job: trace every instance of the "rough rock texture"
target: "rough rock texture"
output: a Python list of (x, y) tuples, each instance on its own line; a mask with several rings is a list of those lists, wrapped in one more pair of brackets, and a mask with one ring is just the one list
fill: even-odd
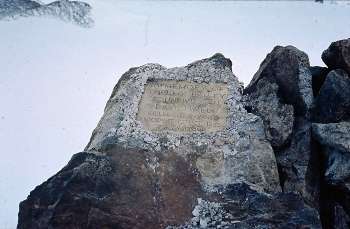
[(25, 202), (21, 202), (18, 229), (38, 228), (92, 228), (207, 228), (260, 228), (321, 228), (317, 211), (306, 205), (298, 195), (280, 193), (272, 195), (265, 193), (258, 187), (244, 183), (238, 183), (222, 187), (218, 192), (204, 194), (195, 174), (188, 178), (188, 169), (183, 160), (168, 152), (163, 153), (172, 159), (164, 158), (160, 160), (161, 171), (156, 176), (147, 164), (147, 157), (152, 156), (143, 151), (119, 149), (115, 148), (109, 151), (106, 156), (83, 152), (75, 155), (65, 168), (33, 191)]
[(313, 66), (309, 68), (312, 75), (312, 79), (313, 95), (316, 97), (318, 95), (319, 91), (321, 88), (325, 80), (328, 73), (329, 73), (329, 69), (325, 67), (315, 66)]
[(26, 201), (22, 202), (20, 208), (18, 229), (37, 228), (92, 228), (163, 228), (167, 225), (182, 223), (190, 217), (192, 209), (196, 204), (198, 196), (202, 193), (198, 177), (198, 172), (192, 171), (188, 164), (184, 163), (183, 159), (172, 152), (163, 152), (159, 159), (159, 168), (156, 173), (148, 161), (153, 159), (154, 154), (140, 150), (130, 150), (115, 148), (108, 151), (108, 157), (84, 152), (75, 155), (66, 167), (32, 192)]
[(266, 135), (274, 149), (279, 169), (280, 180), (282, 187), (285, 192), (293, 192), (302, 194), (304, 198), (312, 204), (317, 206), (319, 175), (317, 164), (317, 156), (312, 151), (310, 113), (313, 102), (313, 98), (312, 77), (309, 64), (308, 56), (303, 52), (291, 46), (283, 47), (277, 45), (262, 63), (259, 69), (248, 86), (244, 91), (245, 95), (245, 106), (247, 110), (261, 117), (264, 121)]
[[(196, 165), (197, 169), (205, 171), (202, 175), (203, 186), (210, 190), (216, 189), (215, 185), (223, 185), (242, 180), (260, 185), (269, 191), (279, 191), (278, 174), (272, 149), (265, 137), (262, 121), (257, 116), (247, 113), (241, 102), (243, 88), (231, 71), (231, 62), (219, 53), (210, 58), (195, 62), (185, 67), (167, 69), (159, 65), (151, 64), (131, 69), (121, 77), (120, 81), (114, 89), (111, 97), (107, 103), (104, 114), (93, 133), (90, 141), (85, 150), (101, 152), (116, 144), (129, 148), (137, 147), (152, 151), (159, 151), (165, 149), (174, 149), (180, 156), (197, 158)], [(205, 133), (181, 134), (172, 132), (154, 133), (144, 130), (141, 123), (136, 119), (138, 106), (147, 80), (183, 80), (201, 83), (227, 83), (229, 93), (227, 102), (229, 111), (228, 110), (227, 126), (224, 130), (212, 133)]]
[[(105, 113), (93, 133), (91, 139), (83, 153), (75, 155), (66, 167), (46, 182), (36, 188), (20, 206), (18, 229), (61, 228), (163, 228), (188, 224), (193, 217), (200, 217), (198, 210), (203, 203), (225, 214), (231, 214), (229, 209), (224, 208), (224, 204), (232, 199), (224, 194), (231, 185), (243, 183), (257, 191), (256, 195), (262, 195), (269, 202), (270, 193), (281, 192), (277, 167), (272, 148), (265, 135), (263, 122), (259, 117), (246, 111), (242, 103), (243, 88), (231, 71), (231, 61), (219, 53), (212, 57), (192, 63), (185, 67), (167, 69), (157, 64), (148, 64), (137, 68), (133, 68), (123, 75), (114, 89), (105, 109)], [(146, 131), (143, 127), (142, 122), (137, 119), (138, 108), (146, 83), (158, 80), (185, 80), (190, 82), (210, 84), (221, 83), (227, 85), (228, 95), (225, 101), (228, 108), (226, 126), (221, 131), (205, 132), (181, 133), (169, 131), (156, 132)], [(318, 214), (301, 203), (297, 206), (290, 206), (287, 197), (278, 200), (276, 204), (284, 204), (286, 211), (285, 217), (293, 224), (312, 225), (312, 228), (319, 228), (317, 222)], [(271, 215), (276, 218), (276, 222), (270, 222), (265, 215), (253, 215), (261, 221), (259, 225), (277, 225), (278, 212), (273, 212), (274, 208), (270, 207)], [(224, 223), (226, 219), (219, 219), (219, 224)], [(304, 218), (302, 212), (306, 212), (308, 217)]]
[(260, 66), (259, 70), (255, 74), (252, 80), (245, 90), (245, 94), (249, 94), (256, 90), (257, 84), (261, 80), (270, 82), (278, 85), (278, 89), (277, 93), (284, 104), (291, 104), (294, 106), (296, 115), (297, 114), (303, 115), (307, 113), (311, 106), (313, 101), (312, 86), (312, 79), (309, 67), (310, 67), (308, 57), (305, 53), (292, 46), (288, 46), (284, 47), (280, 46), (276, 46), (267, 56)]
[(93, 20), (90, 15), (91, 10), (91, 6), (85, 2), (65, 0), (54, 1), (54, 2), (47, 4), (41, 4), (38, 2), (30, 0), (2, 0), (0, 3), (0, 20), (3, 19), (7, 20), (10, 19), (16, 19), (20, 17), (39, 16), (49, 16), (57, 18), (67, 22), (72, 22), (81, 26), (86, 27), (91, 27), (93, 24)]
[(281, 193), (270, 195), (260, 191), (251, 186), (244, 183), (238, 183), (226, 187), (222, 192), (225, 199), (225, 203), (209, 203), (199, 199), (197, 207), (193, 211), (193, 217), (190, 223), (177, 227), (168, 227), (169, 229), (176, 228), (226, 228), (235, 229), (258, 228), (282, 228), (286, 229), (303, 228), (321, 228), (317, 211), (305, 204), (300, 196), (290, 193), (287, 194)]
[[(75, 155), (66, 167), (34, 190), (20, 205), (18, 229), (92, 228), (245, 228), (322, 228), (337, 229), (349, 228), (350, 216), (350, 81), (348, 73), (348, 40), (333, 43), (322, 57), (330, 68), (310, 67), (307, 55), (293, 46), (275, 47), (262, 64), (243, 94), (243, 86), (232, 73), (231, 61), (220, 54), (180, 67), (168, 69), (158, 64), (148, 64), (131, 69), (122, 76), (115, 87), (105, 109), (104, 113), (84, 151)], [(193, 101), (202, 101), (200, 108), (204, 118), (215, 112), (204, 109), (206, 102), (220, 105), (220, 115), (211, 117), (220, 124), (209, 130), (192, 129), (184, 132), (166, 129), (157, 130), (152, 124), (162, 122), (165, 127), (174, 121), (167, 123), (162, 119), (153, 120), (149, 130), (139, 116), (153, 114), (152, 108), (148, 109), (147, 105), (160, 100), (165, 103), (183, 102), (192, 118)], [(195, 91), (197, 85), (205, 93), (199, 94), (180, 91), (187, 85)], [(143, 110), (139, 107), (146, 93), (149, 97)], [(159, 90), (148, 90), (164, 82)], [(180, 86), (181, 90), (174, 94), (173, 87)], [(175, 120), (177, 125), (184, 116), (179, 115)], [(186, 93), (193, 96), (188, 100), (183, 97)], [(211, 88), (221, 92), (211, 94)], [(176, 114), (178, 106), (174, 108), (171, 112)], [(30, 2), (24, 9), (32, 7)]]
[(322, 54), (322, 59), (330, 69), (337, 69), (339, 68), (345, 70), (349, 75), (350, 73), (350, 38), (346, 39), (333, 42), (331, 44)]
[(260, 116), (263, 120), (265, 128), (265, 133), (273, 148), (282, 148), (290, 138), (292, 133), (294, 121), (294, 109), (292, 105), (287, 104), (283, 104), (277, 94), (278, 92), (278, 85), (274, 83), (270, 83), (266, 81), (262, 80), (256, 84), (256, 90), (251, 93), (244, 98), (246, 99), (245, 104), (246, 109), (250, 112)]
[(320, 90), (318, 97), (316, 98), (314, 112), (314, 121), (320, 123), (327, 123), (343, 121), (350, 120), (350, 79), (347, 73), (341, 69), (337, 69), (330, 72), (327, 76), (325, 81)]
[[(323, 153), (325, 158), (324, 163), (325, 170), (324, 177), (329, 198), (325, 198), (333, 221), (328, 224), (337, 224), (342, 225), (346, 222), (349, 222), (350, 208), (350, 122), (341, 122), (337, 123), (322, 124), (314, 123), (312, 127), (314, 138), (322, 145), (321, 153)], [(342, 211), (343, 207), (348, 216)], [(340, 215), (343, 215), (347, 217), (341, 217)], [(337, 205), (343, 206), (341, 208)], [(335, 201), (338, 204), (334, 204)]]

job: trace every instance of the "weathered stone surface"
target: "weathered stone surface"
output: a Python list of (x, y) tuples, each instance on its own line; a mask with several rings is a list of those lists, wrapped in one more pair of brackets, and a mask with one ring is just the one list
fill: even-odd
[(309, 120), (303, 117), (296, 117), (292, 136), (290, 144), (286, 147), (280, 150), (275, 151), (278, 163), (281, 180), (282, 188), (284, 192), (291, 192), (298, 193), (303, 196), (305, 201), (315, 208), (319, 207), (318, 201), (320, 193), (320, 159), (318, 153), (313, 150), (311, 127), (311, 124)]
[(318, 97), (316, 98), (314, 112), (314, 118), (315, 122), (322, 123), (329, 123), (334, 122), (345, 121), (350, 119), (350, 79), (346, 73), (346, 72), (340, 69), (332, 71), (328, 74), (324, 83), (320, 90)]
[[(325, 156), (325, 172), (324, 176), (326, 184), (330, 187), (327, 187), (328, 191), (331, 195), (331, 202), (335, 201), (344, 208), (348, 215), (350, 215), (350, 130), (350, 122), (342, 122), (338, 123), (320, 124), (316, 123), (312, 124), (313, 136), (322, 146), (322, 152)], [(334, 221), (336, 220), (337, 216), (335, 215)]]
[(277, 45), (262, 63), (259, 69), (248, 86), (244, 91), (245, 95), (245, 106), (247, 110), (261, 117), (264, 122), (266, 135), (274, 149), (278, 165), (281, 184), (284, 192), (294, 192), (300, 194), (317, 208), (319, 177), (317, 156), (312, 152), (310, 112), (312, 107), (313, 99), (312, 78), (308, 58), (305, 53), (291, 46), (283, 47)]
[(328, 68), (324, 67), (317, 66), (313, 66), (309, 68), (312, 75), (312, 81), (313, 95), (316, 97), (318, 94), (326, 78), (326, 77), (330, 70)]
[[(182, 223), (190, 217), (192, 210), (197, 203), (197, 198), (206, 197), (201, 189), (198, 171), (193, 170), (187, 162), (180, 156), (171, 151), (158, 153), (147, 152), (137, 149), (129, 150), (117, 147), (108, 151), (104, 157), (84, 152), (75, 155), (65, 168), (33, 191), (25, 202), (21, 202), (18, 228), (22, 229), (60, 228), (64, 229), (75, 228), (164, 228), (168, 225)], [(150, 163), (158, 155), (157, 169)]]
[(118, 147), (108, 151), (105, 156), (83, 152), (75, 155), (65, 168), (33, 191), (25, 202), (21, 202), (18, 229), (65, 228), (86, 228), (90, 229), (103, 228), (215, 228), (219, 225), (229, 228), (254, 228), (258, 226), (273, 228), (293, 228), (298, 227), (321, 228), (317, 211), (304, 204), (301, 198), (294, 194), (285, 194), (281, 193), (271, 195), (264, 192), (259, 187), (241, 182), (223, 187), (217, 193), (205, 193), (201, 190), (198, 173), (189, 176), (188, 169), (183, 159), (170, 152), (161, 152), (160, 166), (155, 175), (152, 167), (147, 164), (148, 159), (155, 156), (151, 153), (147, 153), (140, 150), (125, 150)]
[(339, 122), (341, 123), (336, 123), (322, 124), (314, 123), (312, 126), (313, 134), (316, 139), (323, 145), (327, 145), (329, 147), (335, 148), (344, 151), (350, 152), (350, 122)]
[(255, 74), (252, 80), (245, 90), (245, 94), (250, 94), (251, 92), (256, 90), (257, 83), (262, 80), (265, 80), (271, 83), (274, 83), (278, 85), (278, 94), (285, 104), (291, 104), (294, 106), (296, 114), (304, 115), (310, 108), (313, 102), (312, 85), (312, 80), (311, 73), (309, 69), (310, 66), (307, 54), (292, 46), (288, 46), (284, 47), (280, 46), (276, 46), (266, 57), (264, 61), (261, 64), (259, 69)]
[(290, 139), (292, 133), (294, 121), (294, 109), (292, 105), (287, 104), (283, 104), (277, 94), (278, 92), (278, 86), (274, 83), (269, 83), (268, 81), (262, 80), (257, 83), (255, 91), (251, 91), (251, 93), (245, 96), (245, 107), (248, 111), (261, 117), (263, 121), (265, 128), (265, 133), (273, 148), (280, 148), (284, 146)]
[[(200, 170), (212, 161), (217, 161), (217, 166), (202, 174), (203, 187), (213, 189), (215, 185), (224, 185), (239, 180), (243, 180), (260, 185), (271, 191), (279, 191), (278, 177), (272, 149), (270, 145), (266, 140), (261, 120), (255, 115), (247, 113), (241, 102), (242, 96), (242, 86), (232, 72), (230, 62), (220, 54), (218, 54), (210, 58), (195, 62), (185, 67), (166, 69), (160, 65), (148, 64), (136, 69), (132, 69), (123, 76), (120, 82), (116, 87), (105, 109), (105, 113), (94, 132), (90, 142), (85, 149), (102, 152), (113, 144), (122, 145), (127, 148), (138, 147), (148, 150), (157, 151), (170, 148), (185, 156), (194, 154), (198, 156), (197, 166)], [(158, 80), (166, 80), (173, 82), (182, 81), (205, 84), (207, 88), (217, 84), (225, 85), (228, 91), (223, 94), (227, 98), (224, 102), (227, 107), (226, 127), (214, 132), (203, 132), (195, 130), (191, 133), (179, 133), (173, 130), (155, 131), (149, 131), (137, 117), (139, 111), (139, 105), (145, 95), (144, 90), (148, 83)], [(194, 109), (203, 105), (188, 102), (187, 105), (195, 105)], [(182, 114), (179, 110), (173, 110), (174, 115)], [(173, 109), (178, 105), (167, 104)], [(154, 103), (154, 110), (158, 111)], [(216, 116), (210, 113), (211, 116)]]
[[(105, 112), (94, 132), (84, 152), (75, 156), (65, 168), (33, 191), (26, 201), (21, 203), (18, 228), (135, 228), (164, 228), (169, 225), (176, 226), (186, 224), (192, 217), (192, 213), (196, 208), (198, 199), (211, 203), (225, 203), (227, 197), (221, 193), (229, 186), (241, 182), (247, 183), (263, 193), (273, 193), (281, 191), (276, 162), (271, 145), (266, 139), (262, 120), (255, 115), (247, 112), (242, 105), (243, 88), (231, 71), (231, 62), (222, 55), (217, 54), (210, 58), (195, 62), (185, 67), (167, 69), (157, 64), (149, 64), (131, 69), (121, 77), (106, 105)], [(169, 108), (173, 113), (161, 116), (165, 119), (174, 116), (183, 118), (191, 124), (189, 117), (183, 117), (184, 112), (193, 109), (192, 115), (198, 115), (198, 108), (204, 116), (194, 118), (201, 120), (214, 120), (214, 123), (205, 124), (205, 128), (194, 128), (190, 131), (179, 131), (168, 120), (162, 123), (162, 130), (154, 128), (155, 122), (147, 124), (143, 118), (148, 117), (150, 111), (165, 112)], [(154, 87), (154, 82), (163, 83), (167, 80), (167, 95), (160, 98), (167, 98), (166, 108), (158, 109), (159, 104), (164, 105), (164, 100), (159, 102), (147, 87)], [(172, 94), (174, 87), (179, 86), (198, 87), (179, 96)], [(211, 101), (212, 96), (221, 96), (209, 107), (204, 101)], [(186, 109), (179, 109), (182, 105), (186, 105)], [(161, 90), (152, 90), (157, 94)], [(227, 211), (220, 207), (221, 211)]]
[(336, 69), (340, 68), (345, 70), (349, 75), (350, 73), (350, 38), (346, 39), (333, 42), (331, 44), (322, 54), (322, 59), (327, 66), (331, 69)]
[(329, 184), (334, 185), (341, 183), (345, 183), (350, 181), (350, 122), (342, 122), (340, 123), (320, 124), (314, 123), (312, 126), (313, 131), (313, 135), (318, 142), (324, 147), (324, 153), (326, 153), (327, 159), (326, 170), (325, 174), (326, 180)]
[(245, 183), (238, 183), (226, 187), (222, 192), (225, 199), (224, 203), (199, 200), (197, 205), (192, 213), (193, 217), (190, 223), (185, 224), (180, 227), (168, 227), (168, 229), (183, 228), (193, 229), (198, 228), (225, 228), (236, 229), (259, 228), (282, 228), (280, 229), (308, 228), (312, 229), (321, 228), (318, 214), (316, 210), (306, 205), (298, 195), (290, 193), (286, 194), (282, 193), (271, 195), (265, 193)]

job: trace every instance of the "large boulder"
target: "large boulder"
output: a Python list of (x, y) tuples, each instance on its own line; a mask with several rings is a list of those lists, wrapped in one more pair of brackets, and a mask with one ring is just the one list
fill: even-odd
[(329, 72), (324, 83), (321, 88), (319, 94), (315, 100), (314, 115), (314, 121), (320, 123), (329, 123), (336, 122), (345, 121), (350, 119), (350, 79), (347, 73), (340, 69)]
[(312, 105), (313, 101), (312, 84), (312, 77), (309, 68), (310, 66), (307, 54), (292, 46), (281, 47), (281, 46), (277, 46), (269, 53), (261, 64), (259, 69), (255, 74), (251, 82), (245, 89), (245, 94), (250, 94), (253, 90), (255, 92), (259, 81), (264, 80), (278, 85), (278, 90), (277, 92), (282, 103), (286, 104), (290, 104), (294, 106), (296, 115), (303, 115), (307, 113)]
[[(199, 199), (206, 203), (222, 206), (231, 199), (224, 195), (228, 187), (235, 184), (244, 183), (264, 194), (269, 195), (280, 191), (279, 177), (273, 150), (265, 135), (263, 122), (259, 117), (246, 111), (242, 103), (243, 86), (231, 72), (231, 61), (219, 53), (213, 57), (195, 62), (187, 66), (168, 69), (158, 64), (149, 64), (131, 69), (121, 77), (108, 101), (103, 115), (83, 153), (75, 155), (66, 167), (46, 182), (36, 188), (20, 206), (18, 229), (61, 228), (163, 228), (185, 224), (191, 220)], [(290, 217), (302, 220), (299, 209), (291, 209)], [(318, 214), (311, 213), (313, 221)], [(219, 206), (220, 211), (229, 211)], [(308, 206), (300, 206), (307, 211)]]
[(349, 75), (350, 73), (350, 38), (346, 39), (333, 42), (331, 44), (322, 54), (322, 59), (327, 66), (331, 69), (336, 69), (340, 68), (345, 70)]
[(303, 52), (294, 47), (290, 46), (283, 47), (277, 46), (269, 53), (250, 83), (244, 91), (245, 97), (245, 106), (248, 111), (261, 117), (264, 122), (265, 130), (268, 139), (273, 147), (279, 169), (280, 181), (284, 192), (293, 192), (301, 194), (305, 199), (316, 207), (319, 193), (318, 188), (319, 183), (318, 160), (312, 149), (310, 115), (313, 102), (313, 96), (312, 77), (309, 64), (308, 56)]

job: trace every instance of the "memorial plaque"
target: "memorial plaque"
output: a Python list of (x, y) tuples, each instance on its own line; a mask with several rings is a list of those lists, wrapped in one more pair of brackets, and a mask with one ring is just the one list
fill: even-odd
[(199, 132), (212, 132), (222, 130), (226, 126), (227, 110), (227, 106), (225, 102), (227, 98), (228, 92), (227, 85), (223, 83), (198, 83), (187, 81), (165, 80), (154, 80), (146, 83), (143, 95), (139, 107), (137, 118), (143, 125), (146, 130), (158, 132), (161, 131), (171, 131), (184, 133)]

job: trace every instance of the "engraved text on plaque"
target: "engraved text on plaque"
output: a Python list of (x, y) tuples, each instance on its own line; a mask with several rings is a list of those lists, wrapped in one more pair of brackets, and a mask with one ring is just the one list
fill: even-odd
[(153, 131), (170, 131), (186, 133), (193, 132), (212, 132), (222, 130), (226, 126), (227, 108), (226, 101), (228, 93), (227, 85), (223, 83), (198, 83), (186, 81), (166, 80), (157, 80), (147, 82), (139, 107), (137, 118), (143, 125), (146, 130)]

